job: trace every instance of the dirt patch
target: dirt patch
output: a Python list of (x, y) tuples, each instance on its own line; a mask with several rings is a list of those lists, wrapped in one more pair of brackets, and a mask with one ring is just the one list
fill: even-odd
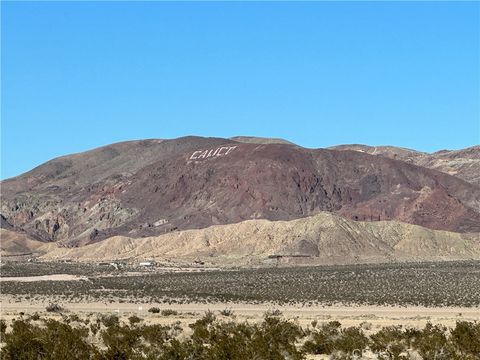
[(31, 276), (21, 277), (0, 277), (0, 282), (7, 282), (11, 281), (18, 282), (25, 282), (48, 281), (73, 281), (88, 280), (88, 278), (84, 276), (71, 275), (67, 274), (56, 274), (52, 275)]
[[(166, 304), (131, 302), (127, 303), (113, 302), (82, 302), (74, 303), (62, 302), (61, 305), (70, 313), (76, 313), (80, 316), (95, 313), (115, 313), (126, 319), (133, 314), (142, 318), (147, 323), (172, 324), (179, 320), (185, 326), (196, 321), (207, 311), (212, 311), (218, 315), (223, 310), (230, 309), (237, 320), (261, 321), (266, 312), (273, 309), (279, 309), (285, 318), (294, 319), (302, 326), (310, 325), (312, 321), (325, 322), (336, 320), (341, 322), (343, 326), (357, 326), (361, 324), (367, 324), (373, 330), (392, 325), (400, 325), (421, 328), (428, 322), (453, 327), (457, 321), (480, 321), (480, 307), (430, 307), (408, 306), (404, 307), (372, 306), (347, 306), (343, 305), (321, 306), (309, 306), (295, 305), (281, 306), (270, 303), (253, 304), (224, 302), (205, 304), (194, 303), (176, 304)], [(19, 301), (10, 296), (2, 296), (0, 300), (1, 318), (8, 319), (18, 316), (18, 312), (47, 314), (44, 309), (49, 303), (56, 302), (56, 298), (44, 298), (40, 301)], [(172, 316), (164, 316), (147, 312), (152, 307), (157, 307), (162, 310), (169, 309), (179, 313)]]

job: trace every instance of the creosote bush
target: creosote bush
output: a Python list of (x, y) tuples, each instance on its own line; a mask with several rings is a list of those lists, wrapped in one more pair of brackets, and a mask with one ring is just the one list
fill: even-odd
[(46, 311), (49, 312), (62, 312), (64, 310), (63, 307), (56, 303), (52, 303), (46, 306)]
[[(2, 276), (23, 276), (64, 273), (89, 276), (89, 281), (66, 282), (62, 281), (22, 282), (2, 282), (2, 294), (9, 294), (22, 299), (29, 297), (33, 299), (57, 297), (62, 301), (92, 301), (127, 302), (133, 298), (148, 303), (188, 303), (233, 302), (285, 304), (319, 304), (326, 305), (335, 303), (375, 305), (454, 306), (476, 307), (480, 305), (480, 260), (433, 263), (426, 262), (418, 263), (368, 264), (327, 266), (218, 270), (198, 272), (175, 272), (169, 273), (145, 271), (141, 277), (128, 275), (124, 270), (112, 272), (112, 268), (86, 264), (42, 263), (19, 263), (2, 265)], [(107, 274), (116, 276), (96, 276)]]
[(67, 324), (54, 320), (43, 320), (43, 326), (36, 325), (24, 320), (14, 320), (11, 326), (11, 332), (7, 332), (2, 339), (3, 344), (0, 353), (0, 358), (5, 360), (24, 359), (63, 359), (67, 360), (74, 359), (91, 359), (97, 352), (96, 348), (87, 342), (88, 329), (82, 327), (74, 328)]
[(222, 310), (221, 309), (220, 314), (223, 316), (230, 317), (234, 315), (234, 313), (232, 309), (229, 309), (227, 308)]
[(250, 359), (263, 360), (306, 359), (308, 354), (327, 355), (331, 359), (354, 359), (368, 350), (374, 353), (378, 360), (414, 360), (417, 353), (423, 359), (480, 360), (480, 324), (476, 322), (459, 321), (452, 330), (440, 325), (427, 324), (423, 329), (405, 328), (401, 326), (384, 327), (370, 336), (365, 335), (361, 326), (344, 328), (338, 321), (325, 322), (304, 330), (298, 324), (279, 315), (266, 314), (260, 323), (239, 322), (232, 319), (221, 320), (210, 311), (189, 326), (191, 331), (184, 334), (179, 322), (169, 325), (146, 325), (137, 316), (131, 316), (128, 323), (120, 322), (117, 315), (106, 315), (90, 322), (88, 326), (77, 317), (65, 316), (60, 321), (42, 318), (35, 321), (28, 317), (14, 320), (9, 324), (4, 320), (0, 320), (0, 358), (8, 360), (18, 359), (79, 360), (144, 359), (174, 360), (221, 360), (225, 359), (238, 360)]
[(132, 326), (139, 323), (143, 321), (144, 320), (139, 317), (135, 315), (133, 315), (128, 318), (130, 325), (132, 325)]
[(461, 355), (466, 357), (471, 356), (471, 357), (475, 356), (480, 357), (480, 323), (472, 323), (465, 321), (458, 321), (455, 328), (451, 331), (451, 338), (452, 344), (455, 348)]
[(106, 314), (101, 316), (100, 316), (99, 320), (106, 328), (117, 326), (119, 325), (119, 319), (118, 315), (114, 314)]
[(178, 315), (178, 312), (176, 310), (168, 309), (163, 309), (165, 310), (161, 310), (161, 315), (164, 316), (173, 316)]

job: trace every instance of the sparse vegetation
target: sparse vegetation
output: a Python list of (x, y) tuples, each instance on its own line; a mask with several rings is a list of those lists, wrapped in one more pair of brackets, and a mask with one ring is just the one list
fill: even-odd
[(226, 317), (230, 317), (234, 316), (234, 313), (232, 309), (229, 309), (227, 308), (220, 311), (220, 313), (221, 315)]
[[(398, 326), (390, 326), (373, 330), (371, 324), (364, 322), (360, 326), (344, 327), (337, 321), (323, 322), (317, 319), (304, 329), (294, 321), (284, 319), (282, 313), (275, 309), (275, 304), (333, 304), (337, 302), (375, 305), (480, 306), (480, 263), (473, 261), (466, 262), (334, 266), (197, 272), (193, 273), (163, 273), (147, 272), (141, 276), (132, 276), (126, 273), (112, 274), (103, 268), (74, 264), (17, 264), (16, 268), (7, 268), (8, 276), (23, 276), (34, 272), (35, 266), (40, 266), (38, 273), (72, 273), (77, 271), (89, 277), (89, 281), (2, 282), (2, 294), (15, 295), (14, 301), (47, 299), (52, 302), (45, 309), (53, 319), (44, 319), (37, 313), (24, 315), (9, 322), (0, 321), (1, 359), (158, 359), (162, 360), (185, 359), (303, 359), (310, 355), (324, 355), (334, 359), (352, 359), (360, 353), (371, 351), (381, 360), (408, 360), (420, 355), (423, 359), (480, 360), (480, 323), (459, 320), (452, 329), (436, 324), (428, 324), (421, 329)], [(265, 314), (262, 323), (239, 322), (231, 309), (226, 308), (215, 315), (210, 311), (190, 325), (190, 329), (184, 333), (179, 323), (167, 325), (148, 324), (135, 314), (122, 320), (115, 312), (94, 317), (93, 313), (85, 318), (65, 311), (60, 304), (78, 301), (100, 301), (107, 303), (136, 300), (145, 303), (161, 304), (225, 302), (272, 303), (272, 309)], [(149, 307), (147, 312), (167, 317), (179, 315), (178, 311), (162, 307)]]
[(457, 322), (455, 329), (451, 333), (451, 338), (453, 345), (457, 351), (466, 357), (479, 356), (480, 354), (480, 323), (472, 323), (464, 321), (459, 321), (461, 322)]
[(16, 268), (2, 265), (2, 276), (24, 276), (32, 273), (35, 266), (39, 266), (39, 273), (71, 273), (88, 274), (90, 281), (4, 282), (2, 286), (2, 294), (10, 294), (23, 297), (56, 296), (67, 301), (93, 301), (101, 299), (109, 302), (124, 301), (134, 298), (138, 301), (164, 303), (178, 303), (197, 302), (201, 303), (239, 301), (251, 303), (270, 302), (281, 304), (296, 303), (314, 304), (319, 303), (329, 305), (337, 302), (373, 305), (464, 306), (480, 306), (480, 261), (464, 261), (460, 262), (359, 265), (281, 268), (244, 269), (240, 270), (220, 271), (162, 273), (146, 272), (141, 276), (130, 276), (124, 273), (115, 273), (115, 276), (95, 276), (99, 274), (112, 274), (104, 268), (98, 266), (87, 269), (90, 265), (70, 264), (45, 265), (41, 263), (27, 264), (18, 264)]
[(107, 328), (114, 327), (118, 327), (119, 325), (119, 318), (117, 315), (113, 314), (103, 314), (99, 319), (102, 324)]
[(7, 360), (20, 359), (92, 359), (96, 360), (119, 359), (158, 359), (162, 360), (185, 359), (230, 359), (235, 360), (254, 359), (267, 360), (274, 359), (306, 359), (308, 355), (328, 355), (332, 359), (354, 359), (370, 350), (378, 359), (409, 360), (417, 359), (417, 353), (424, 359), (472, 360), (480, 359), (479, 344), (480, 323), (461, 321), (452, 329), (428, 323), (423, 329), (405, 328), (398, 326), (385, 327), (369, 336), (365, 335), (361, 327), (343, 327), (336, 321), (318, 324), (313, 329), (305, 330), (293, 321), (278, 315), (266, 314), (260, 323), (239, 322), (220, 320), (212, 312), (208, 313), (190, 325), (191, 330), (187, 335), (177, 323), (169, 325), (145, 325), (137, 316), (131, 316), (128, 324), (117, 321), (111, 316), (99, 319), (88, 327), (81, 321), (64, 322), (71, 317), (64, 317), (60, 320), (41, 318), (36, 321), (25, 319), (13, 319), (9, 325), (4, 320), (0, 320), (0, 357)]
[(63, 307), (56, 303), (52, 303), (46, 306), (46, 311), (49, 312), (62, 312), (64, 310)]
[(160, 312), (162, 316), (173, 316), (178, 315), (178, 312), (176, 310), (170, 309), (163, 309), (165, 310), (161, 310), (161, 312)]
[(1, 342), (4, 337), (6, 332), (7, 326), (6, 321), (2, 319), (0, 321), (0, 340)]
[(97, 349), (87, 341), (88, 333), (88, 329), (81, 327), (73, 327), (68, 324), (54, 320), (44, 318), (42, 326), (34, 324), (27, 320), (14, 320), (11, 326), (11, 331), (5, 333), (4, 337), (2, 337), (2, 347), (0, 353), (0, 358), (7, 360), (22, 359), (63, 359), (67, 360), (74, 359), (90, 359), (97, 353)]
[(143, 321), (144, 320), (139, 317), (135, 315), (133, 315), (128, 318), (130, 325), (134, 326), (135, 325)]

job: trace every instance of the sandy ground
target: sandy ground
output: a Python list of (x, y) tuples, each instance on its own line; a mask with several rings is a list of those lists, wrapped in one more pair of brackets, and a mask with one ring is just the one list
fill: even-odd
[[(101, 314), (113, 313), (119, 315), (121, 321), (126, 322), (131, 315), (136, 315), (143, 319), (145, 324), (156, 324), (169, 325), (176, 323), (184, 329), (184, 334), (190, 334), (191, 330), (188, 325), (194, 323), (208, 311), (212, 311), (221, 319), (225, 321), (233, 320), (237, 321), (260, 322), (267, 311), (276, 309), (280, 310), (285, 318), (293, 320), (304, 328), (311, 327), (314, 320), (319, 324), (330, 321), (337, 320), (345, 327), (352, 326), (361, 326), (366, 334), (370, 335), (376, 332), (384, 326), (399, 325), (406, 327), (424, 327), (427, 322), (454, 327), (457, 320), (480, 321), (480, 307), (473, 308), (453, 307), (428, 308), (422, 307), (347, 306), (343, 305), (325, 306), (281, 306), (270, 304), (220, 303), (202, 304), (195, 303), (179, 304), (168, 304), (124, 302), (70, 302), (63, 301), (58, 303), (66, 309), (65, 315), (76, 314), (82, 319), (94, 317)], [(41, 301), (29, 301), (12, 296), (0, 295), (0, 319), (4, 319), (9, 323), (15, 318), (19, 318), (21, 312), (28, 314), (38, 313), (42, 316), (60, 320), (61, 314), (46, 313), (45, 306), (57, 299), (45, 298)], [(148, 312), (149, 308), (155, 306), (162, 310), (167, 309), (175, 310), (179, 314), (167, 316)], [(329, 355), (308, 355), (307, 360), (324, 360), (329, 359)], [(219, 312), (225, 309), (233, 310), (233, 315), (228, 317), (222, 316)], [(362, 355), (361, 359), (378, 359), (368, 352)]]
[[(221, 310), (229, 309), (233, 311), (236, 320), (260, 321), (266, 312), (273, 309), (279, 309), (286, 318), (294, 320), (304, 327), (310, 325), (312, 321), (323, 322), (337, 320), (344, 326), (354, 326), (362, 324), (372, 330), (376, 330), (384, 326), (397, 325), (416, 327), (422, 327), (428, 322), (437, 323), (454, 327), (457, 320), (480, 321), (480, 307), (471, 308), (453, 307), (428, 308), (420, 307), (347, 306), (343, 305), (323, 306), (316, 305), (312, 306), (291, 305), (281, 306), (270, 304), (218, 303), (204, 304), (191, 303), (185, 304), (152, 304), (132, 303), (80, 302), (70, 303), (63, 301), (59, 303), (69, 312), (84, 316), (101, 313), (116, 313), (125, 318), (134, 314), (144, 319), (148, 323), (172, 323), (176, 321), (181, 321), (186, 325), (195, 321), (207, 311), (214, 311), (217, 315)], [(45, 306), (55, 299), (44, 299), (40, 301), (29, 301), (3, 295), (0, 298), (0, 317), (7, 320), (17, 317), (20, 311), (27, 314), (37, 312), (46, 315)], [(179, 315), (169, 316), (149, 313), (148, 309), (154, 306), (162, 309), (170, 309), (178, 311)]]
[(49, 281), (69, 281), (88, 280), (88, 277), (82, 276), (63, 274), (56, 274), (54, 275), (31, 276), (29, 277), (0, 277), (0, 283), (8, 281), (23, 282)]
[[(2, 295), (0, 292), (0, 318), (10, 320), (18, 316), (21, 311), (26, 314), (37, 313), (54, 317), (60, 316), (45, 312), (45, 307), (51, 303), (58, 303), (68, 311), (85, 317), (101, 313), (116, 313), (125, 318), (133, 314), (143, 318), (148, 323), (172, 323), (180, 320), (185, 326), (199, 319), (203, 314), (209, 310), (219, 314), (221, 310), (228, 309), (232, 310), (237, 321), (260, 321), (266, 312), (273, 309), (279, 309), (286, 318), (294, 320), (304, 327), (309, 326), (313, 321), (322, 322), (337, 320), (344, 326), (356, 326), (362, 324), (373, 331), (385, 326), (398, 325), (417, 327), (422, 327), (428, 322), (437, 323), (453, 327), (458, 320), (475, 321), (480, 321), (480, 307), (467, 308), (463, 307), (434, 307), (430, 308), (415, 306), (349, 306), (340, 304), (331, 306), (311, 305), (278, 305), (270, 303), (255, 304), (239, 303), (208, 303), (166, 304), (134, 302), (124, 302), (114, 301), (102, 302), (97, 300), (90, 302), (86, 300), (68, 302), (64, 298), (46, 297), (28, 300), (20, 296)], [(42, 281), (70, 281), (89, 280), (83, 276), (63, 274), (22, 277), (1, 277), (0, 282), (9, 281), (25, 282)], [(168, 317), (148, 312), (149, 307), (155, 307), (162, 309), (171, 309), (177, 311), (178, 315)], [(129, 275), (143, 275), (140, 271)]]

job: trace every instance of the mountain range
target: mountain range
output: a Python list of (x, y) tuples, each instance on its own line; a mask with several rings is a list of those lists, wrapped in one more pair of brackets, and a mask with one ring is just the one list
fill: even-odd
[(308, 262), (322, 261), (351, 262), (419, 259), (480, 258), (480, 145), (461, 150), (429, 153), (389, 146), (343, 145), (325, 149), (308, 149), (284, 140), (247, 137), (220, 138), (185, 137), (171, 140), (154, 139), (124, 142), (54, 159), (24, 174), (1, 182), (1, 199), (2, 255), (31, 251), (47, 258), (87, 259), (84, 251), (95, 249), (103, 260), (111, 258), (228, 258), (243, 259), (242, 263), (272, 256), (308, 258)]

